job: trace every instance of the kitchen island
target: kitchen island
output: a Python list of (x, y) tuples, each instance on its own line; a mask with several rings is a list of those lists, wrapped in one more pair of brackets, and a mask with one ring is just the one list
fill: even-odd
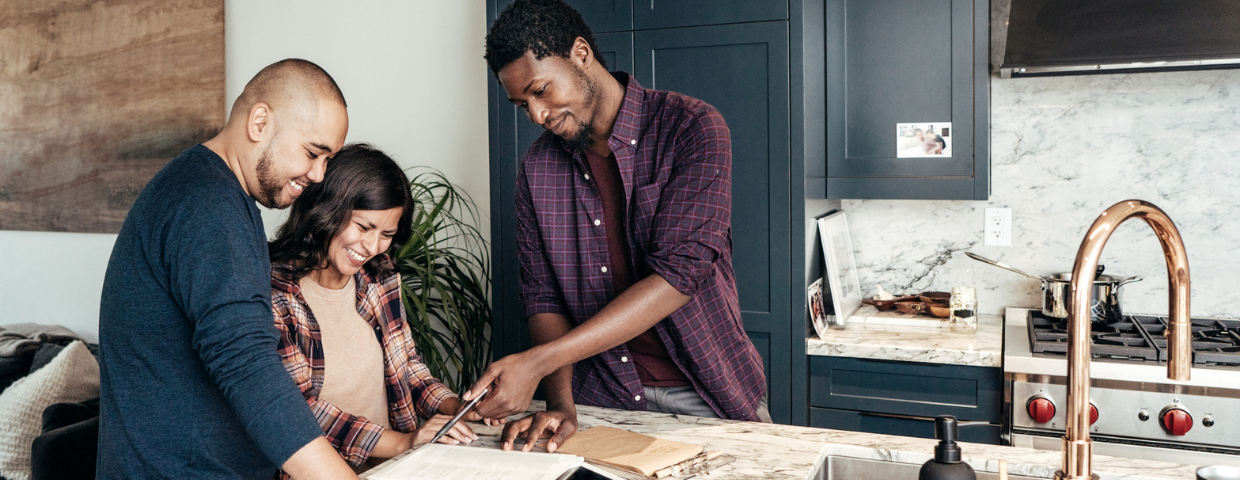
[[(741, 480), (819, 480), (819, 467), (827, 456), (835, 456), (879, 460), (920, 465), (931, 458), (935, 440), (782, 425), (747, 422), (578, 406), (578, 419), (582, 429), (598, 426), (609, 426), (677, 441), (695, 444), (723, 452), (735, 460), (708, 474), (693, 478)], [(1060, 452), (976, 444), (962, 443), (963, 457), (976, 471), (998, 472), (999, 459), (1008, 461), (1008, 474), (1051, 478), (1061, 462)], [(1195, 479), (1195, 467), (1150, 461), (1094, 456), (1094, 470), (1102, 480), (1179, 479)], [(471, 424), (481, 439), (471, 445), (478, 448), (497, 448), (499, 428)], [(540, 411), (544, 405), (536, 400), (529, 411)]]

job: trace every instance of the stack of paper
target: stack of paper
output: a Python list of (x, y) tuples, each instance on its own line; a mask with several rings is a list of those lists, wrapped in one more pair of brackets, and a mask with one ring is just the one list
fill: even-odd
[(420, 447), (406, 456), (367, 474), (368, 480), (440, 480), (447, 479), (470, 480), (554, 480), (570, 470), (583, 464), (583, 458), (571, 455), (509, 451), (439, 444), (431, 444)]

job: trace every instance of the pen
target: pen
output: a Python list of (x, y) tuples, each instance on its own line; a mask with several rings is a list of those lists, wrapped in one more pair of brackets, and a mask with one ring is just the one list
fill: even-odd
[(445, 424), (427, 444), (431, 444), (435, 443), (439, 440), (467, 413), (476, 405), (489, 390), (490, 389), (483, 389), (478, 395), (467, 403), (465, 405), (456, 415)]

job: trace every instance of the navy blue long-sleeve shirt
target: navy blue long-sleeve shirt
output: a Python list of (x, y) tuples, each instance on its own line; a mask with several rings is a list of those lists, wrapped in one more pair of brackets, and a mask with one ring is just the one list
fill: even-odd
[(280, 359), (270, 301), (270, 266), (264, 227), (254, 199), (246, 194), (222, 158), (200, 144), (181, 153), (148, 183), (128, 214), (112, 252), (104, 282), (100, 314), (101, 375), (102, 379), (100, 431), (97, 476), (101, 479), (156, 478), (240, 478), (269, 479), (291, 455), (323, 433)]

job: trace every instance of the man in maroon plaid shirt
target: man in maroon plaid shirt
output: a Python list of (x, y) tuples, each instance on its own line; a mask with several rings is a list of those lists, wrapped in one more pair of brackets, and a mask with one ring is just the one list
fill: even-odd
[(768, 422), (762, 361), (743, 329), (731, 259), (731, 153), (729, 132), (722, 116), (710, 104), (680, 94), (646, 89), (624, 72), (609, 73), (589, 30), (577, 12), (559, 0), (517, 0), (499, 16), (486, 39), (486, 58), (510, 100), (547, 131), (532, 145), (519, 165), (516, 186), (517, 237), (521, 276), (521, 293), (535, 348), (495, 361), (465, 396), (467, 400), (488, 385), (492, 390), (477, 408), (483, 417), (500, 418), (526, 410), (540, 380), (547, 395), (547, 410), (507, 425), (502, 436), (507, 450), (523, 435), (527, 452), (542, 436), (550, 436), (547, 448), (552, 452), (577, 430), (575, 403), (609, 407)]

